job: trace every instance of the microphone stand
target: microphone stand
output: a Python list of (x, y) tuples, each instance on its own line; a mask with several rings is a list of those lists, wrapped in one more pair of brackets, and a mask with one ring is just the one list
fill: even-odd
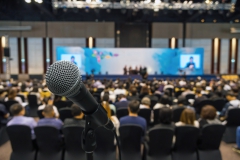
[(86, 156), (87, 160), (93, 160), (93, 152), (96, 148), (97, 147), (96, 140), (95, 131), (96, 127), (92, 120), (91, 116), (85, 115), (86, 122), (85, 124), (85, 128), (82, 133), (82, 147), (86, 154)]

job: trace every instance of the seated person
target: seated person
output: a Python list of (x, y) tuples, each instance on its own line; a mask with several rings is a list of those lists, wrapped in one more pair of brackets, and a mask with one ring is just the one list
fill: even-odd
[[(41, 104), (38, 108), (38, 110), (42, 110), (46, 107), (45, 106), (49, 104), (49, 102), (50, 98), (44, 98), (42, 101), (42, 106)], [(57, 118), (59, 117), (59, 113), (56, 106), (53, 106), (54, 111), (56, 119)]]
[(139, 108), (140, 104), (137, 100), (134, 100), (130, 102), (128, 107), (129, 115), (127, 116), (123, 116), (125, 117), (120, 118), (120, 126), (125, 125), (127, 125), (132, 124), (141, 126), (144, 132), (145, 133), (147, 129), (147, 123), (145, 119), (139, 116), (138, 115)]
[(63, 123), (62, 121), (56, 118), (55, 117), (54, 108), (53, 110), (53, 105), (46, 105), (45, 108), (44, 108), (42, 113), (43, 113), (44, 118), (40, 119), (38, 122), (38, 126), (51, 126), (55, 127), (59, 130), (61, 130)]
[(9, 114), (7, 110), (6, 109), (5, 105), (4, 105), (0, 103), (0, 115), (2, 114), (2, 116), (0, 116), (0, 117), (0, 124), (6, 124), (7, 120), (7, 119), (9, 116)]
[(239, 153), (240, 155), (240, 126), (238, 127), (236, 133), (237, 131), (236, 136), (236, 142), (237, 146), (232, 148), (234, 149), (233, 150)]
[(170, 107), (169, 103), (170, 105), (170, 101), (169, 96), (165, 95), (163, 95), (159, 101), (153, 108), (154, 109), (158, 109), (168, 106), (166, 107)]
[(207, 105), (203, 107), (201, 111), (201, 116), (200, 114), (201, 118), (197, 121), (199, 121), (200, 127), (201, 129), (204, 125), (209, 124), (221, 124), (221, 121), (217, 119), (217, 113), (216, 109), (212, 106), (211, 105)]
[(168, 107), (164, 107), (160, 109), (159, 114), (159, 121), (158, 121), (159, 123), (153, 126), (155, 127), (152, 128), (157, 129), (155, 128), (160, 128), (164, 127), (164, 128), (168, 127), (167, 128), (175, 129), (175, 125), (172, 121), (173, 114), (172, 109), (171, 109)]
[[(106, 110), (108, 118), (112, 121), (116, 131), (117, 135), (119, 135), (119, 126), (120, 124), (118, 118), (114, 115), (112, 115), (111, 109), (110, 105), (108, 101), (103, 101), (102, 104), (103, 108)], [(110, 99), (109, 98), (107, 93), (106, 95), (104, 95), (106, 99)]]
[(69, 106), (68, 106), (66, 101), (62, 101), (62, 96), (55, 95), (54, 98), (53, 105), (57, 107), (58, 111), (62, 108), (71, 107)]
[(19, 97), (17, 97), (17, 90), (15, 89), (10, 89), (8, 93), (8, 97), (5, 98), (5, 101), (11, 101), (9, 100), (13, 101), (17, 101), (20, 105), (21, 104), (23, 103), (21, 98)]
[(110, 95), (106, 93), (103, 95), (102, 101), (102, 105), (105, 103), (107, 103), (112, 111), (114, 112), (115, 115), (116, 113), (116, 107), (112, 104), (109, 103), (110, 97)]
[(12, 113), (13, 117), (7, 124), (7, 126), (16, 125), (25, 125), (30, 127), (32, 131), (32, 139), (35, 139), (34, 129), (37, 125), (36, 121), (31, 117), (27, 117), (23, 116), (25, 115), (25, 109), (19, 104), (17, 103), (13, 105), (10, 108), (10, 112)]
[(193, 109), (186, 108), (186, 110), (185, 108), (181, 115), (180, 120), (179, 122), (175, 123), (176, 126), (180, 126), (191, 125), (196, 127), (199, 128), (199, 123), (200, 122), (196, 121), (195, 113)]
[(226, 98), (229, 102), (225, 104), (225, 105), (220, 114), (220, 116), (227, 117), (228, 111), (229, 109), (236, 108), (240, 108), (240, 102), (237, 98), (235, 93), (231, 91), (229, 91), (228, 93), (227, 91)]
[(140, 109), (150, 109), (151, 101), (148, 97), (145, 97), (141, 100)]
[(85, 127), (85, 120), (83, 119), (84, 115), (82, 111), (79, 106), (78, 106), (75, 104), (74, 103), (71, 107), (73, 118), (69, 118), (65, 119), (64, 123), (64, 127), (71, 126), (78, 126)]
[(130, 96), (127, 97), (128, 102), (129, 101), (133, 100), (137, 100), (140, 101), (138, 94), (137, 89), (138, 88), (134, 87), (130, 89)]
[(127, 100), (125, 95), (123, 94), (119, 94), (118, 97), (119, 102), (116, 102), (115, 105), (116, 109), (123, 108), (127, 108), (128, 107), (128, 103), (129, 103)]
[(186, 98), (183, 96), (179, 96), (178, 98), (177, 105), (174, 105), (172, 109), (182, 108), (186, 108), (188, 106), (184, 105), (186, 104)]

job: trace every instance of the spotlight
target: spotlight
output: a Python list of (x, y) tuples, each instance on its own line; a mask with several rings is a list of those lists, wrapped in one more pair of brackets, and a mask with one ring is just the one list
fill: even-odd
[(31, 3), (31, 0), (25, 0), (26, 3)]
[(35, 2), (40, 3), (40, 4), (43, 3), (43, 0), (35, 0)]

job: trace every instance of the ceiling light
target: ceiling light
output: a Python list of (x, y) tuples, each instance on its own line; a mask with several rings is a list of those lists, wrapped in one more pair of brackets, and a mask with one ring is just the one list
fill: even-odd
[(31, 3), (31, 0), (25, 0), (26, 3)]

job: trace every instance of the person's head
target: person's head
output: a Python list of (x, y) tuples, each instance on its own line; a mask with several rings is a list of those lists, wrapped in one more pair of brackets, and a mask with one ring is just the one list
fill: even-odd
[(119, 94), (118, 97), (119, 100), (126, 98), (127, 97), (123, 94)]
[(151, 103), (151, 101), (148, 97), (144, 97), (141, 101), (141, 104), (145, 105), (150, 107)]
[(42, 99), (42, 103), (46, 105), (47, 105), (50, 99), (49, 97), (46, 97)]
[(139, 101), (135, 100), (133, 100), (129, 102), (128, 107), (129, 112), (133, 114), (137, 114), (138, 113), (140, 104)]
[(193, 62), (193, 57), (190, 57), (189, 61), (190, 59), (190, 62)]
[(184, 96), (180, 96), (179, 95), (177, 104), (182, 106), (186, 104), (186, 98)]
[(44, 108), (42, 113), (45, 118), (54, 118), (55, 117), (55, 113), (53, 107), (53, 105), (46, 105), (45, 108)]
[(170, 104), (169, 97), (166, 95), (164, 95), (160, 98), (159, 103), (160, 103), (164, 105)]
[(33, 88), (32, 92), (38, 92), (38, 87), (36, 86), (34, 87)]
[(203, 107), (201, 111), (201, 117), (202, 119), (211, 120), (215, 119), (217, 114), (216, 115), (216, 110), (213, 106), (209, 105), (207, 105)]
[(226, 95), (226, 99), (229, 101), (237, 99), (236, 98), (236, 94), (234, 92), (230, 91), (228, 91)]
[(17, 103), (15, 104), (14, 104), (10, 107), (10, 111), (13, 116), (24, 116), (25, 114), (25, 110), (22, 105), (21, 105)]
[(196, 120), (195, 113), (192, 109), (187, 108), (185, 109), (184, 109), (181, 115), (180, 120), (182, 122), (188, 125), (194, 125), (194, 121)]
[(57, 102), (61, 100), (62, 98), (62, 96), (56, 95), (54, 95), (54, 102)]
[(8, 99), (10, 100), (14, 100), (17, 94), (17, 90), (15, 89), (10, 89), (8, 93)]
[(83, 114), (81, 109), (80, 108), (80, 107), (75, 104), (74, 103), (71, 107), (71, 111), (73, 116), (75, 117), (73, 118), (78, 118), (82, 119), (83, 118)]
[(171, 109), (168, 107), (164, 107), (160, 109), (159, 114), (159, 123), (164, 124), (171, 124), (172, 122), (172, 118), (173, 114)]
[(137, 91), (136, 87), (133, 87), (133, 89), (132, 87), (130, 91), (132, 96), (136, 96), (138, 91)]
[(73, 56), (71, 56), (71, 62), (74, 62), (75, 61), (75, 57)]
[(149, 94), (149, 90), (148, 86), (144, 86), (141, 88), (141, 92), (139, 93), (144, 94)]
[(198, 89), (196, 89), (195, 93), (197, 94), (195, 95), (201, 96), (201, 91), (202, 91), (199, 87)]
[(109, 94), (105, 93), (102, 98), (102, 101), (109, 102)]

